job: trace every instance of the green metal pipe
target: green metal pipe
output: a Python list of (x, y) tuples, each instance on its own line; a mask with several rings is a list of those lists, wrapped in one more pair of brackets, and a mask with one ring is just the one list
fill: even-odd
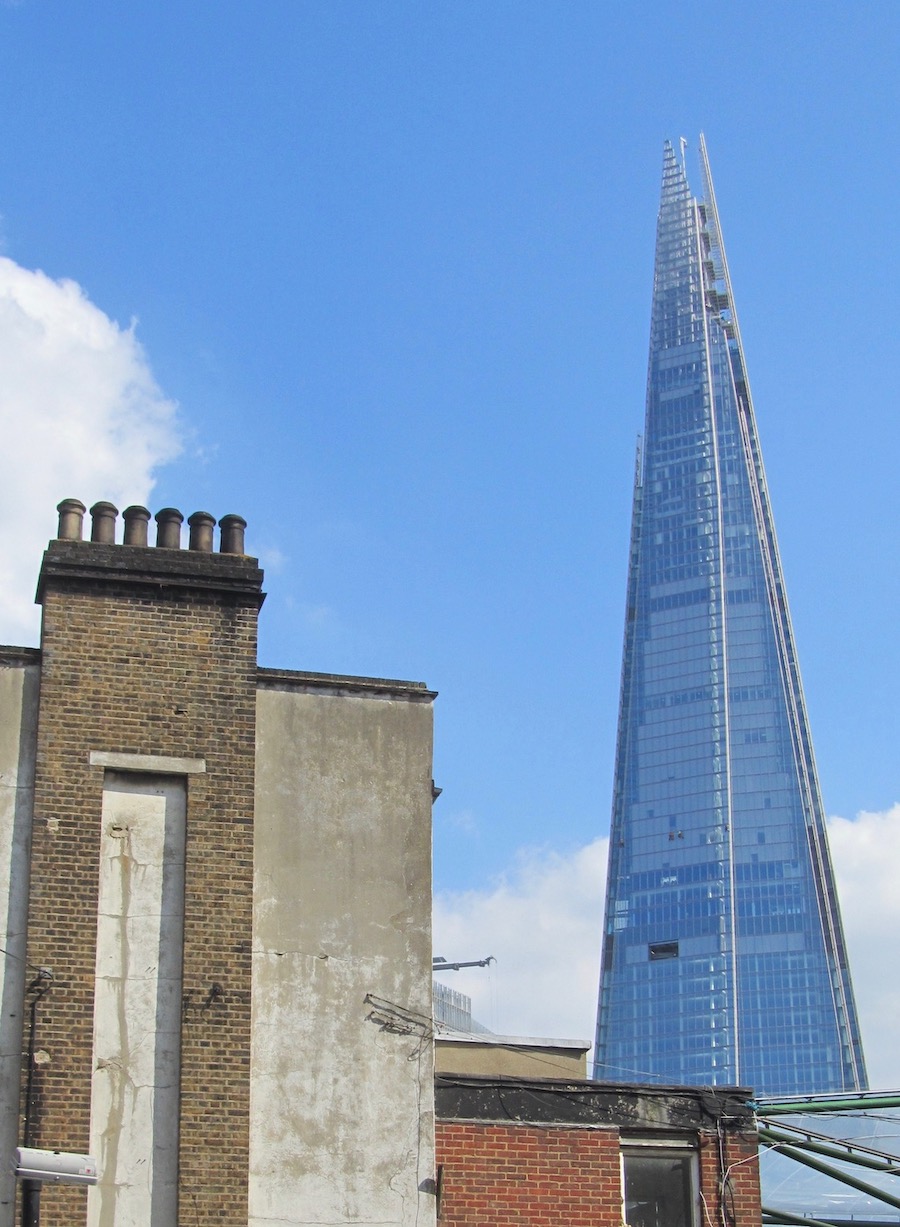
[(784, 1211), (778, 1211), (762, 1206), (763, 1223), (799, 1225), (797, 1227), (846, 1227), (846, 1224), (840, 1224), (830, 1220), (814, 1219)]
[(812, 1099), (808, 1101), (786, 1101), (758, 1099), (752, 1102), (757, 1114), (763, 1116), (794, 1114), (811, 1114), (821, 1112), (839, 1112), (869, 1110), (876, 1108), (893, 1108), (900, 1107), (900, 1093), (895, 1092), (890, 1094), (876, 1094), (824, 1100)]
[[(881, 1159), (865, 1154), (845, 1149), (837, 1140), (831, 1144), (810, 1137), (799, 1137), (795, 1134), (776, 1129), (768, 1129), (764, 1127), (759, 1130), (759, 1139), (801, 1148), (841, 1162), (845, 1162), (887, 1174), (900, 1175), (900, 1160), (887, 1158)], [(853, 1143), (845, 1143), (846, 1147), (851, 1148)]]
[(765, 1211), (760, 1221), (764, 1224), (773, 1226), (790, 1223), (793, 1216), (793, 1221), (806, 1227), (817, 1227), (818, 1223), (823, 1223), (825, 1227), (890, 1227), (894, 1227), (898, 1221), (896, 1216), (888, 1220), (883, 1214), (875, 1219), (854, 1217), (831, 1220), (812, 1219), (804, 1216), (791, 1215), (790, 1212), (774, 1210)]
[(780, 1146), (779, 1152), (792, 1158), (798, 1162), (868, 1195), (888, 1205), (900, 1209), (900, 1198), (892, 1195), (881, 1189), (816, 1159), (794, 1146)]

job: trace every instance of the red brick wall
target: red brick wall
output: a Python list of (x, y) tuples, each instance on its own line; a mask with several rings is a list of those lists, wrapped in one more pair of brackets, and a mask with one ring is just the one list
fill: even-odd
[[(440, 1227), (608, 1227), (622, 1227), (622, 1200), (619, 1133), (613, 1130), (438, 1121), (436, 1125), (437, 1162), (442, 1168)], [(756, 1136), (725, 1132), (722, 1143), (726, 1168), (730, 1169), (726, 1200), (732, 1227), (759, 1227), (761, 1221)], [(702, 1134), (700, 1140), (700, 1183), (707, 1214), (713, 1222), (721, 1222), (719, 1137), (714, 1134)]]
[(727, 1178), (724, 1194), (725, 1208), (730, 1216), (728, 1220), (737, 1227), (757, 1227), (761, 1222), (761, 1206), (758, 1161), (758, 1141), (755, 1134), (725, 1131), (721, 1140), (714, 1134), (702, 1134), (700, 1144), (700, 1174), (701, 1188), (709, 1212), (715, 1222), (721, 1222), (720, 1184), (720, 1162), (723, 1157)]
[(436, 1128), (437, 1160), (442, 1170), (440, 1227), (558, 1227), (622, 1227), (622, 1209), (618, 1131), (575, 1128), (545, 1128), (521, 1125), (491, 1125), (437, 1121)]

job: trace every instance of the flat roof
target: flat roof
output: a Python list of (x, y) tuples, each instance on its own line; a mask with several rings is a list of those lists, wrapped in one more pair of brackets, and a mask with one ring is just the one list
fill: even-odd
[(591, 1047), (591, 1041), (568, 1039), (499, 1035), (488, 1032), (464, 1032), (452, 1030), (435, 1031), (435, 1042), (450, 1041), (456, 1043), (488, 1045), (526, 1049), (542, 1049), (547, 1048), (573, 1050), (579, 1052), (585, 1052)]

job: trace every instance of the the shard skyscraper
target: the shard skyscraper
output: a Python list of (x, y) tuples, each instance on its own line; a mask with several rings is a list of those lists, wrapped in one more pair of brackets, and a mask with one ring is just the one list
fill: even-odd
[(700, 140), (704, 198), (693, 198), (682, 163), (666, 144), (657, 236), (645, 431), (636, 475), (597, 1039), (597, 1077), (605, 1080), (747, 1085), (766, 1095), (864, 1089), (866, 1077), (812, 747), (740, 335), (705, 148)]

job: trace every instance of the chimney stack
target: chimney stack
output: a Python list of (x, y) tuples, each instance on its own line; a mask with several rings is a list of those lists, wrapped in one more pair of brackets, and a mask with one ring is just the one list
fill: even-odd
[(90, 510), (92, 521), (91, 541), (102, 544), (114, 544), (116, 521), (118, 514), (118, 510), (112, 503), (100, 501), (94, 504)]
[(59, 514), (58, 539), (80, 541), (82, 540), (83, 519), (86, 509), (85, 505), (78, 499), (65, 499), (58, 504), (57, 510)]
[(125, 524), (124, 544), (144, 547), (148, 546), (148, 526), (151, 512), (146, 508), (140, 505), (132, 505), (125, 509), (123, 516)]
[(174, 508), (165, 508), (156, 513), (157, 529), (157, 548), (172, 549), (179, 549), (181, 545), (181, 525), (184, 519), (183, 513)]

